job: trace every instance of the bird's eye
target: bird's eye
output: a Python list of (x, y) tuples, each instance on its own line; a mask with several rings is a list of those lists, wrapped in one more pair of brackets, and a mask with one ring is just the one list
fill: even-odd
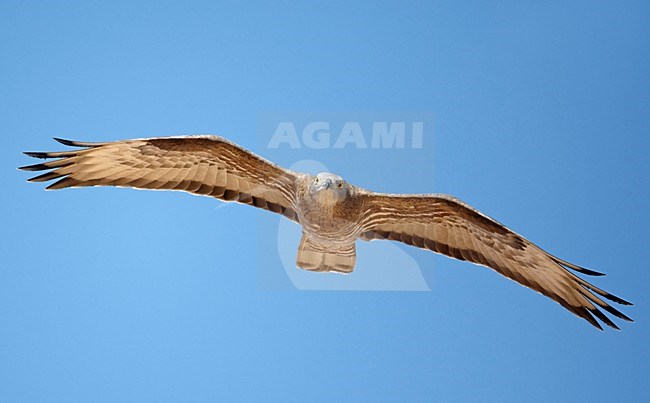
[(343, 183), (339, 182), (338, 184), (338, 188), (341, 189), (343, 187)]
[(315, 181), (315, 183), (318, 183), (319, 182), (319, 178), (316, 178)]

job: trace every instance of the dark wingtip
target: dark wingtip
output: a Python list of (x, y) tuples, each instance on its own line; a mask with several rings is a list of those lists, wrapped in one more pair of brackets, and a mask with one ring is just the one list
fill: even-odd
[(609, 295), (604, 295), (604, 297), (612, 301), (622, 305), (628, 306), (632, 306), (634, 305), (630, 302), (614, 295), (612, 294), (607, 294)]
[(64, 145), (69, 146), (76, 146), (76, 142), (71, 140), (64, 139), (55, 137), (53, 137), (54, 140)]
[(586, 275), (595, 276), (605, 276), (605, 273), (598, 272), (593, 270), (587, 269), (581, 266), (579, 266), (549, 254), (550, 257), (557, 263), (565, 267)]
[(46, 187), (45, 190), (54, 190), (61, 189), (74, 186), (80, 182), (70, 177), (64, 177)]
[(604, 302), (600, 303), (596, 299), (592, 298), (588, 295), (587, 296), (588, 292), (582, 295), (584, 295), (588, 298), (595, 302), (599, 304), (600, 307), (609, 313), (619, 318), (630, 322), (634, 322), (633, 320), (612, 306), (605, 303)]
[(556, 299), (556, 301), (565, 308), (572, 313), (585, 320), (594, 327), (599, 330), (604, 331), (602, 327), (590, 312), (585, 306), (574, 306), (570, 304), (566, 301), (562, 299)]
[[(596, 322), (594, 318), (594, 322), (592, 322), (589, 320), (586, 321), (597, 330), (600, 332), (604, 332), (604, 330), (602, 326), (597, 322)], [(585, 319), (584, 317), (581, 318)]]
[(583, 270), (576, 270), (579, 271), (581, 273), (592, 276), (604, 276), (607, 274), (600, 272), (599, 272), (584, 268), (580, 268)]
[(50, 169), (47, 165), (43, 164), (33, 164), (35, 165), (31, 165), (18, 167), (19, 170), (28, 171), (39, 171), (43, 170)]
[(34, 177), (28, 179), (28, 182), (44, 182), (63, 177), (66, 174), (62, 174), (56, 171), (51, 171), (38, 176)]
[(620, 331), (620, 328), (611, 320), (604, 314), (596, 308), (591, 309), (587, 308), (589, 311), (604, 323), (608, 326), (616, 330)]
[(103, 145), (107, 143), (97, 142), (83, 142), (70, 140), (54, 137), (53, 138), (54, 140), (64, 145), (74, 147), (98, 147)]
[(62, 152), (23, 152), (23, 154), (27, 155), (34, 158), (44, 159), (53, 158), (64, 158), (73, 157), (77, 155), (78, 151), (64, 151)]
[(593, 326), (597, 328), (598, 330), (603, 331), (603, 329), (599, 322), (598, 322), (586, 307), (578, 307), (574, 308), (574, 310), (575, 314), (576, 313), (587, 321)]
[(584, 267), (575, 265), (565, 261), (560, 261), (561, 264), (566, 267), (582, 274), (593, 276), (604, 276), (607, 274), (600, 272), (599, 272), (585, 268)]
[(46, 159), (47, 157), (47, 153), (43, 152), (23, 152), (23, 154), (34, 158)]

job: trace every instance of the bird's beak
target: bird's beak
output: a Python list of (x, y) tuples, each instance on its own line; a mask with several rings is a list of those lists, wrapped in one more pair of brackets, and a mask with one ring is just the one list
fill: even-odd
[(321, 190), (326, 189), (330, 189), (332, 186), (332, 180), (330, 179), (326, 179), (324, 180), (323, 180), (318, 189)]

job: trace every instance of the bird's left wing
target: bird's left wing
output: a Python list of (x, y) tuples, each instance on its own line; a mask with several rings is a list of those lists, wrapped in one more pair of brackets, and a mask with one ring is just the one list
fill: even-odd
[(362, 190), (360, 196), (363, 200), (364, 207), (361, 238), (365, 240), (382, 239), (393, 240), (482, 265), (490, 268), (505, 276), (554, 300), (573, 313), (583, 318), (596, 327), (603, 330), (593, 315), (612, 328), (618, 328), (599, 308), (625, 320), (631, 320), (600, 297), (625, 305), (630, 303), (598, 288), (567, 270), (571, 269), (584, 274), (597, 275), (601, 274), (569, 263), (551, 255), (506, 227), (453, 197), (445, 195), (402, 195), (380, 194)]
[(69, 187), (102, 186), (115, 186), (157, 190), (177, 190), (218, 198), (225, 201), (234, 201), (266, 209), (296, 220), (295, 205), (295, 182), (300, 174), (282, 168), (229, 141), (217, 136), (188, 136), (139, 139), (100, 143), (89, 143), (55, 139), (64, 145), (81, 148), (74, 150), (59, 152), (25, 152), (30, 156), (38, 158), (57, 158), (51, 161), (19, 168), (28, 171), (51, 170), (29, 180), (35, 182), (40, 182), (58, 179), (46, 189), (59, 189)]

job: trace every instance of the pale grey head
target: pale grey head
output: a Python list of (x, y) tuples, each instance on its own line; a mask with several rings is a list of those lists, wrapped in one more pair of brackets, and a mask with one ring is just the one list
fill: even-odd
[(310, 191), (312, 194), (337, 201), (342, 201), (349, 195), (349, 186), (347, 182), (339, 176), (331, 173), (321, 172), (314, 177), (310, 185)]

